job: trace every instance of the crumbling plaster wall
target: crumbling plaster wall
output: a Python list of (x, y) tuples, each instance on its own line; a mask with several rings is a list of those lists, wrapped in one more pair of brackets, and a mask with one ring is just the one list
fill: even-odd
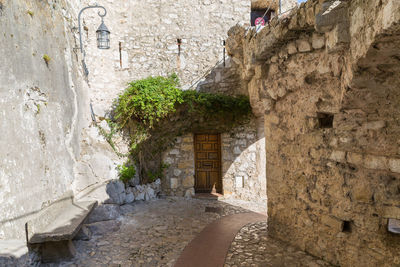
[[(0, 52), (1, 56), (0, 75), (0, 127), (1, 131), (0, 174), (0, 200), (2, 204), (0, 208), (0, 238), (24, 237), (24, 222), (47, 202), (54, 200), (70, 189), (74, 178), (73, 167), (78, 148), (79, 104), (78, 99), (81, 95), (80, 85), (77, 79), (77, 69), (72, 65), (71, 38), (66, 32), (67, 25), (60, 11), (61, 6), (57, 3), (19, 0), (3, 1), (0, 16)], [(51, 58), (47, 65), (43, 58), (46, 54)]]
[[(73, 190), (76, 194), (94, 184), (100, 185), (102, 181), (116, 177), (115, 165), (119, 160), (98, 132), (97, 128), (91, 127), (88, 94), (88, 86), (81, 76), (82, 71), (79, 63), (82, 56), (75, 49), (78, 39), (72, 28), (77, 25), (77, 10), (81, 5), (80, 1), (48, 1), (2, 0), (0, 14), (0, 52), (2, 56), (0, 60), (0, 115), (1, 142), (0, 163), (0, 200), (2, 204), (0, 208), (0, 239), (15, 238), (25, 238), (24, 224), (43, 207), (63, 196), (68, 191)], [(95, 197), (107, 198), (104, 189)], [(43, 59), (46, 54), (48, 62)]]
[[(399, 120), (400, 59), (398, 50), (400, 38), (400, 1), (309, 1), (286, 18), (276, 19), (256, 35), (253, 31), (246, 33), (243, 28), (237, 27), (230, 30), (227, 47), (235, 62), (241, 66), (242, 80), (246, 83), (254, 113), (265, 116), (268, 209), (269, 215), (269, 234), (294, 244), (306, 251), (341, 266), (392, 266), (400, 264), (400, 236), (387, 231), (388, 218), (400, 219)], [(333, 116), (332, 124), (320, 124), (322, 115)]]

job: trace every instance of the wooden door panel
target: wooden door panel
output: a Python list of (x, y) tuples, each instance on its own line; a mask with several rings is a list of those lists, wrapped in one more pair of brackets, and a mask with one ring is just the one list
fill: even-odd
[(207, 136), (205, 135), (196, 135), (196, 141), (206, 141), (207, 140)]
[(208, 135), (208, 140), (211, 141), (218, 141), (218, 135)]
[(220, 171), (221, 161), (221, 149), (220, 136), (217, 134), (199, 134), (195, 136), (195, 159), (196, 165), (195, 175), (196, 179), (195, 188), (196, 192), (211, 192), (213, 191), (222, 192), (221, 169)]
[(202, 144), (202, 150), (204, 151), (208, 151), (213, 150), (214, 145), (211, 143), (206, 143)]
[(218, 152), (209, 152), (208, 155), (208, 159), (213, 160), (218, 160), (218, 155), (219, 157)]
[(207, 175), (208, 177), (207, 172), (203, 171), (199, 171), (196, 176), (196, 187), (201, 188), (206, 188), (207, 186), (207, 179), (208, 181), (207, 177)]
[(197, 152), (196, 157), (197, 155), (197, 159), (201, 160), (208, 159), (208, 157), (207, 153), (203, 152)]
[(207, 161), (203, 161), (201, 167), (204, 169), (213, 169), (214, 165), (213, 162)]

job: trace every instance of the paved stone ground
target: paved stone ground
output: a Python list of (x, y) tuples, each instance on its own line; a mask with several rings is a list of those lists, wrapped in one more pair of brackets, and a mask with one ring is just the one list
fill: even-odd
[[(209, 223), (225, 215), (248, 211), (265, 212), (265, 207), (242, 201), (223, 201), (174, 198), (169, 198), (137, 203), (122, 206), (123, 216), (117, 220), (104, 222), (99, 231), (104, 233), (92, 237), (90, 241), (75, 241), (77, 255), (74, 262), (65, 262), (60, 266), (94, 266), (98, 267), (103, 266), (172, 266), (186, 245)], [(206, 207), (213, 207), (212, 212), (205, 212)]]
[[(41, 265), (45, 266), (83, 266), (87, 267), (94, 266), (98, 267), (105, 266), (139, 266), (143, 267), (152, 266), (172, 266), (184, 248), (206, 225), (222, 216), (243, 212), (253, 211), (265, 214), (266, 207), (252, 203), (241, 201), (223, 201), (175, 198), (168, 198), (145, 202), (141, 202), (122, 206), (122, 215), (116, 220), (109, 220), (96, 223), (96, 227), (92, 228), (94, 235), (89, 241), (74, 241), (77, 252), (74, 261), (53, 265)], [(272, 241), (266, 237), (266, 222), (252, 225), (248, 225), (239, 232), (228, 255), (226, 267), (241, 266), (328, 266), (323, 262), (276, 241)], [(205, 212), (207, 206), (209, 212)]]
[(235, 238), (227, 255), (224, 267), (234, 267), (257, 266), (267, 267), (271, 266), (275, 267), (282, 266), (288, 266), (293, 267), (297, 266), (306, 267), (331, 266), (330, 264), (318, 259), (280, 241), (272, 239), (267, 236), (267, 222), (258, 222), (260, 223), (249, 224), (241, 229)]

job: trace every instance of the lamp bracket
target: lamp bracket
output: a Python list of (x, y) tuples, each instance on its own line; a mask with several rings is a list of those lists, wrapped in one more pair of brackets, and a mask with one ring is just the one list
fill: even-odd
[(78, 15), (78, 25), (80, 41), (80, 49), (83, 56), (83, 60), (82, 61), (84, 68), (85, 75), (87, 76), (88, 74), (87, 68), (85, 62), (85, 57), (86, 55), (83, 46), (82, 38), (81, 21), (81, 16), (84, 11), (88, 9), (92, 9), (96, 8), (101, 9), (103, 10), (103, 14), (100, 9), (100, 11), (98, 13), (98, 15), (103, 19), (107, 14), (107, 9), (106, 11), (105, 7), (101, 6), (96, 3), (92, 5), (88, 5), (88, 6), (81, 9)]

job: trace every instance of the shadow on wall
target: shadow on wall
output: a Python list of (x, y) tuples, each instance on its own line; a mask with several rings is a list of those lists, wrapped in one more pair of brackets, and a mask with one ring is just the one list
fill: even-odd
[(227, 133), (221, 134), (222, 148), (222, 153), (221, 157), (222, 163), (222, 176), (224, 195), (244, 200), (262, 202), (266, 200), (266, 164), (265, 147), (264, 124), (263, 119), (253, 119), (248, 125), (240, 126)]
[[(184, 196), (191, 197), (194, 193), (194, 191), (199, 192), (209, 189), (215, 188), (217, 192), (223, 193), (225, 198), (233, 198), (258, 202), (265, 202), (266, 198), (265, 149), (264, 124), (262, 119), (252, 118), (248, 123), (234, 128), (219, 135), (220, 144), (215, 140), (208, 140), (208, 137), (218, 136), (218, 131), (211, 129), (206, 129), (195, 131), (198, 135), (191, 133), (178, 138), (174, 146), (162, 154), (162, 161), (169, 165), (165, 173), (165, 178), (162, 185), (164, 191), (167, 195)], [(205, 136), (204, 141), (193, 139)], [(221, 161), (217, 160), (219, 152)]]

